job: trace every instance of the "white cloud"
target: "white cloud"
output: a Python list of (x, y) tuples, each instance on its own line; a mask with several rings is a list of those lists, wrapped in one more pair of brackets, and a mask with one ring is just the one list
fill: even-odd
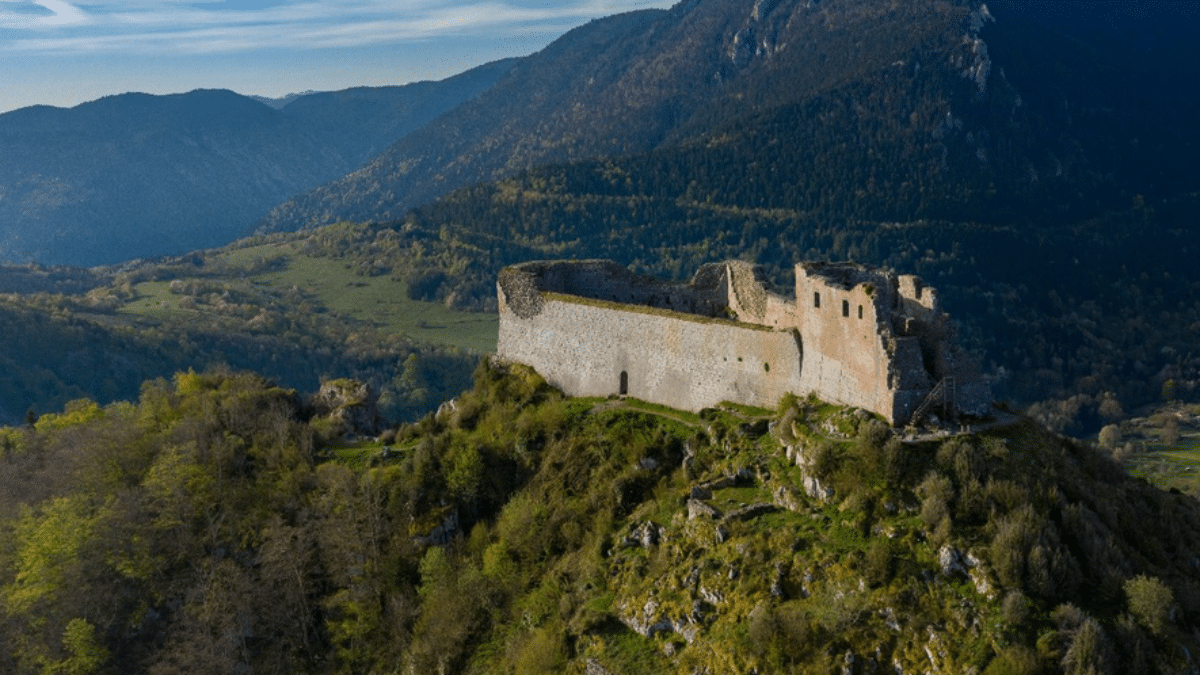
[[(88, 23), (89, 16), (75, 6), (61, 0), (34, 0), (28, 3), (4, 3), (10, 5), (15, 5), (10, 12), (0, 12), (0, 28), (36, 29), (60, 27)], [(49, 12), (37, 11), (34, 6), (40, 6)]]
[(224, 53), (268, 48), (337, 48), (416, 41), (444, 36), (513, 34), (551, 27), (565, 28), (587, 19), (649, 6), (666, 6), (661, 0), (582, 0), (578, 3), (526, 6), (491, 0), (349, 0), (320, 2), (286, 0), (283, 4), (257, 9), (236, 9), (216, 3), (200, 5), (173, 0), (83, 0), (77, 7), (63, 0), (34, 0), (54, 15), (0, 12), (0, 52), (41, 53)]

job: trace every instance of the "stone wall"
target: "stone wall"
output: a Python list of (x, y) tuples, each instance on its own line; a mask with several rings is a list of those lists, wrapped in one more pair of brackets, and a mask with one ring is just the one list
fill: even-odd
[(689, 283), (674, 283), (636, 274), (609, 260), (586, 260), (582, 261), (536, 261), (509, 268), (501, 272), (499, 283), (502, 289), (513, 298), (514, 309), (519, 315), (527, 304), (525, 288), (533, 288), (586, 298), (626, 304), (653, 307), (710, 317), (724, 317), (729, 305), (727, 294), (728, 285), (726, 267), (719, 264), (704, 264)]
[[(726, 401), (772, 408), (785, 393), (799, 390), (801, 355), (797, 332), (768, 330), (727, 321), (659, 310), (655, 312), (634, 311), (599, 301), (550, 295), (537, 315), (523, 319), (510, 314), (500, 325), (498, 353), (501, 357), (532, 365), (551, 384), (574, 396), (604, 396), (621, 393), (676, 408), (694, 411)], [(506, 313), (503, 289), (500, 298), (502, 318)]]
[(785, 393), (815, 394), (822, 399), (875, 411), (893, 423), (906, 422), (937, 382), (948, 376), (957, 379), (956, 405), (961, 412), (986, 415), (990, 408), (990, 387), (954, 341), (948, 318), (938, 310), (936, 293), (914, 276), (900, 276), (854, 264), (802, 263), (796, 266), (795, 300), (773, 293), (756, 266), (739, 262), (704, 265), (686, 285), (639, 276), (610, 261), (556, 261), (528, 263), (503, 270), (497, 284), (501, 317), (498, 355), (533, 366), (551, 383), (570, 395), (626, 394), (681, 409), (695, 410), (727, 401), (772, 408)]

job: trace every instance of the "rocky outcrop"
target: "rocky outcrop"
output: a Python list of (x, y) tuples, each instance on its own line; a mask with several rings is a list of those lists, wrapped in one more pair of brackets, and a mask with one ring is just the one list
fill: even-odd
[(329, 419), (340, 434), (355, 436), (373, 436), (380, 430), (383, 420), (378, 411), (376, 394), (369, 384), (351, 379), (336, 379), (323, 382), (319, 390), (312, 400), (314, 417), (321, 417)]

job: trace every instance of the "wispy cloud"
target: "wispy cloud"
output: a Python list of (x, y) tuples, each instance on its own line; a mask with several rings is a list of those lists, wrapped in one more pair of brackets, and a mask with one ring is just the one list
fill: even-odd
[(652, 6), (667, 6), (660, 0), (588, 0), (560, 3), (483, 0), (348, 0), (319, 2), (290, 0), (257, 9), (242, 9), (228, 2), (199, 4), (166, 0), (81, 0), (73, 5), (64, 0), (27, 0), (23, 2), (0, 2), (0, 52), (73, 54), (88, 53), (223, 53), (272, 48), (323, 49), (421, 41), (441, 36), (500, 35), (566, 27), (590, 18)]
[(51, 28), (88, 23), (88, 16), (77, 7), (61, 0), (34, 0), (30, 2), (8, 2), (0, 3), (0, 27), (8, 27), (22, 29)]

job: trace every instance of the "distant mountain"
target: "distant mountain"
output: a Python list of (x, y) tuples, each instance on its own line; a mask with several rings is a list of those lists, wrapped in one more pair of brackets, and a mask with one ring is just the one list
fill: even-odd
[(307, 91), (288, 94), (280, 97), (269, 97), (257, 95), (248, 95), (249, 98), (269, 106), (276, 109), (280, 109), (300, 98), (308, 95), (320, 93), (314, 90), (305, 90)]
[(0, 261), (93, 265), (220, 245), (249, 232), (252, 224), (280, 200), (353, 170), (392, 142), (482, 91), (512, 66), (511, 60), (486, 65), (441, 82), (425, 82), (400, 87), (364, 88), (302, 96), (279, 110), (231, 92), (206, 90), (167, 96), (128, 94), (108, 97), (69, 109), (36, 106), (0, 115)]
[[(676, 168), (685, 186), (692, 171), (715, 170), (731, 182), (753, 181), (760, 186), (758, 203), (900, 219), (926, 216), (979, 218), (1000, 209), (1011, 215), (1048, 200), (1083, 209), (1186, 190), (1192, 176), (1176, 170), (1195, 150), (1196, 58), (1171, 16), (1178, 7), (1109, 3), (1082, 16), (1072, 3), (979, 2), (962, 0), (880, 3), (867, 0), (780, 0), (776, 2), (695, 0), (665, 11), (651, 10), (610, 17), (573, 30), (508, 73), (496, 86), (392, 146), (360, 171), (283, 204), (264, 220), (265, 229), (282, 230), (342, 220), (386, 220), (459, 187), (549, 164), (674, 149), (689, 152), (688, 166)], [(732, 170), (711, 158), (741, 153), (747, 144), (762, 152), (758, 161)]]

